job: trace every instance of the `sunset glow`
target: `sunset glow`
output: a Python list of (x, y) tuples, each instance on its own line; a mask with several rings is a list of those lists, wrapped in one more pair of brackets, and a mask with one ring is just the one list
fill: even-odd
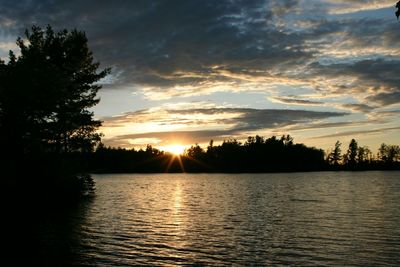
[[(96, 13), (90, 3), (79, 7), (66, 0), (62, 6), (51, 2), (42, 3), (38, 13), (33, 1), (23, 6), (32, 13), (26, 17), (26, 11), (11, 5), (0, 21), (3, 30), (0, 34), (0, 59), (8, 58), (8, 50), (15, 48), (15, 39), (24, 34), (21, 30), (35, 23), (43, 26), (50, 24), (57, 28), (73, 28), (78, 25), (88, 36), (90, 46), (102, 67), (111, 67), (111, 73), (99, 83), (104, 87), (97, 93), (101, 101), (92, 110), (97, 119), (103, 122), (99, 132), (104, 134), (102, 141), (106, 146), (140, 149), (147, 145), (176, 154), (181, 154), (186, 146), (198, 144), (205, 149), (212, 139), (216, 145), (231, 137), (244, 143), (249, 136), (259, 135), (267, 137), (274, 135), (290, 134), (298, 142), (328, 150), (339, 140), (345, 145), (353, 138), (376, 152), (382, 142), (396, 144), (400, 143), (400, 89), (399, 85), (400, 53), (398, 48), (400, 27), (395, 15), (395, 1), (388, 0), (342, 1), (325, 0), (271, 1), (262, 0), (246, 1), (153, 1), (128, 1), (122, 6), (113, 1), (96, 3)], [(113, 10), (119, 15), (117, 23), (106, 11)], [(82, 24), (80, 18), (87, 18)]]
[(173, 154), (177, 156), (182, 155), (184, 152), (186, 148), (186, 146), (177, 144), (173, 144), (175, 145), (170, 145), (162, 147), (160, 147), (160, 149), (166, 152), (172, 153)]

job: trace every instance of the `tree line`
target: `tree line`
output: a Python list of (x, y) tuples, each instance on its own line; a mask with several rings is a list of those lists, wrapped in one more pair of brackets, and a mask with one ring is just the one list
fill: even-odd
[(378, 150), (375, 156), (367, 146), (360, 146), (355, 139), (351, 139), (347, 149), (343, 154), (342, 151), (342, 143), (338, 141), (335, 144), (333, 149), (328, 153), (326, 158), (327, 162), (331, 168), (336, 169), (342, 169), (355, 170), (359, 169), (363, 170), (370, 169), (398, 169), (400, 160), (400, 147), (397, 145), (390, 145), (382, 143)]
[(269, 138), (258, 136), (251, 136), (243, 143), (235, 139), (224, 140), (221, 145), (216, 146), (212, 140), (205, 149), (196, 144), (189, 148), (179, 157), (170, 153), (158, 150), (149, 145), (144, 149), (130, 149), (106, 147), (101, 143), (94, 152), (86, 155), (89, 169), (93, 172), (210, 172), (223, 172), (227, 173), (244, 172), (288, 172), (303, 171), (368, 170), (400, 169), (400, 146), (382, 144), (377, 155), (373, 155), (369, 148), (364, 146), (359, 146), (356, 140), (352, 139), (346, 152), (342, 153), (341, 143), (337, 142), (331, 152), (326, 153), (321, 149), (296, 143), (290, 135), (284, 135), (280, 137), (273, 136)]

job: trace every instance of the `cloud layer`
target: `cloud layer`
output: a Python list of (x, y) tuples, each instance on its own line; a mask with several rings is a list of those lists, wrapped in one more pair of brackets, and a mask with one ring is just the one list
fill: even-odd
[[(2, 28), (1, 36), (9, 42), (11, 36), (22, 33), (23, 29), (34, 23), (41, 25), (51, 24), (57, 27), (77, 27), (87, 31), (95, 54), (104, 65), (113, 66), (116, 78), (110, 87), (126, 87), (139, 85), (149, 98), (165, 98), (214, 92), (220, 90), (252, 90), (256, 88), (263, 90), (284, 84), (303, 85), (315, 90), (323, 89), (331, 93), (346, 93), (350, 90), (361, 95), (367, 90), (371, 95), (370, 100), (382, 105), (394, 102), (389, 93), (398, 93), (400, 61), (397, 46), (400, 35), (393, 17), (341, 17), (333, 14), (353, 13), (391, 6), (393, 1), (315, 1), (289, 0), (283, 1), (247, 0), (217, 1), (210, 0), (96, 1), (31, 1), (24, 0), (16, 2), (2, 0), (0, 20)], [(397, 50), (395, 57), (390, 54)], [(6, 42), (0, 48), (7, 47)], [(386, 96), (392, 100), (385, 101)], [(341, 83), (334, 83), (340, 79)]]
[[(279, 131), (284, 127), (308, 124), (312, 127), (312, 123), (320, 122), (333, 117), (342, 117), (348, 115), (348, 113), (329, 112), (320, 112), (300, 110), (261, 109), (211, 107), (209, 108), (175, 109), (162, 108), (143, 110), (129, 113), (116, 117), (105, 118), (104, 125), (109, 131), (105, 140), (109, 144), (116, 146), (127, 147), (131, 147), (138, 144), (138, 140), (145, 138), (147, 142), (159, 145), (167, 145), (176, 142), (187, 144), (202, 143), (207, 142), (211, 140), (220, 141), (231, 138), (246, 137), (253, 132), (262, 132)], [(151, 131), (151, 129), (157, 129), (157, 131)]]
[[(44, 26), (50, 24), (56, 28), (77, 28), (86, 31), (95, 56), (103, 65), (113, 67), (112, 75), (107, 79), (104, 88), (117, 93), (122, 90), (128, 90), (143, 95), (145, 100), (154, 103), (154, 107), (126, 113), (118, 117), (105, 118), (105, 131), (110, 142), (118, 143), (117, 136), (126, 141), (134, 139), (162, 142), (171, 132), (178, 131), (182, 137), (190, 135), (201, 140), (253, 132), (287, 126), (310, 127), (308, 123), (335, 117), (339, 122), (324, 122), (339, 125), (351, 125), (351, 121), (343, 121), (345, 112), (364, 115), (349, 119), (361, 121), (365, 119), (393, 123), (384, 129), (396, 127), (399, 122), (396, 114), (384, 111), (398, 109), (400, 102), (400, 29), (394, 14), (394, 1), (386, 0), (279, 0), (274, 1), (260, 0), (160, 0), (110, 1), (100, 0), (20, 1), (2, 0), (0, 6), (0, 56), (5, 57), (8, 49), (13, 49), (13, 41), (33, 24)], [(198, 98), (219, 93), (235, 93), (239, 95), (254, 92), (264, 94), (265, 108), (212, 107), (187, 109), (154, 108), (162, 101), (176, 102), (186, 98)]]

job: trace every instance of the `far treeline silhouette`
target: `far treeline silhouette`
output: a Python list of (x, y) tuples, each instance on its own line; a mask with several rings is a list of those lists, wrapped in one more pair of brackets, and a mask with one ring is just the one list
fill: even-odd
[(85, 156), (89, 164), (90, 171), (101, 173), (130, 172), (222, 172), (228, 173), (243, 172), (284, 172), (307, 171), (346, 170), (385, 170), (400, 169), (400, 146), (382, 144), (377, 155), (373, 156), (368, 147), (358, 146), (357, 140), (352, 139), (346, 152), (342, 155), (340, 142), (335, 143), (335, 148), (327, 155), (323, 150), (312, 147), (308, 147), (303, 144), (294, 144), (292, 136), (284, 135), (279, 138), (275, 136), (267, 139), (259, 136), (249, 137), (246, 142), (242, 143), (234, 139), (226, 140), (219, 146), (214, 146), (212, 140), (205, 150), (197, 144), (187, 149), (183, 155), (179, 157), (169, 153), (158, 150), (149, 145), (143, 150), (105, 147), (102, 143), (97, 147), (96, 151)]
[(87, 110), (99, 102), (96, 94), (100, 87), (96, 82), (108, 74), (110, 69), (98, 70), (100, 64), (94, 61), (93, 56), (87, 45), (88, 41), (84, 32), (74, 30), (70, 31), (64, 30), (56, 32), (49, 26), (44, 30), (34, 25), (31, 30), (25, 30), (26, 39), (18, 38), (17, 43), (20, 53), (9, 52), (8, 62), (0, 61), (0, 145), (2, 152), (1, 170), (2, 174), (2, 189), (14, 197), (32, 196), (32, 199), (44, 198), (48, 200), (77, 198), (88, 193), (93, 190), (93, 181), (89, 175), (82, 172), (84, 165), (72, 156), (74, 152), (85, 153), (92, 151), (94, 147), (100, 140), (100, 135), (96, 131), (102, 123), (93, 119), (93, 113)]

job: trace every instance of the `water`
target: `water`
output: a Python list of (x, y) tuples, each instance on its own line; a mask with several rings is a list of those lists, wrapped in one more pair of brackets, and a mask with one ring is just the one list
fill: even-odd
[(65, 218), (52, 220), (42, 225), (40, 251), (43, 263), (56, 262), (60, 265), (99, 266), (127, 266), (131, 265), (168, 266), (182, 265), (191, 266), (224, 266), (228, 265), (251, 266), (257, 265), (280, 266), (400, 266), (400, 172), (340, 172), (333, 173), (251, 174), (159, 174), (95, 175), (97, 194), (96, 198), (86, 203)]

